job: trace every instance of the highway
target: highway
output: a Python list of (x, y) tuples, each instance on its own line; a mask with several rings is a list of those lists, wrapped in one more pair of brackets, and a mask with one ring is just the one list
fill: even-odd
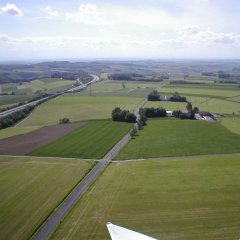
[[(116, 155), (124, 145), (128, 142), (130, 138), (129, 131), (106, 155), (100, 160), (84, 178), (73, 190), (62, 203), (52, 214), (40, 227), (34, 234), (31, 239), (36, 240), (43, 240), (47, 239), (50, 235), (56, 228), (73, 206), (84, 193), (96, 179), (105, 168)], [(139, 109), (145, 104), (146, 100), (146, 99), (138, 106), (134, 112), (136, 114), (138, 114)]]
[(15, 108), (5, 111), (0, 113), (0, 117), (6, 116), (10, 114), (18, 111), (23, 109), (28, 106), (34, 106), (41, 102), (42, 102), (50, 98), (50, 96), (46, 97), (45, 97), (35, 101), (33, 101), (29, 103), (24, 104)]
[(91, 73), (91, 75), (93, 78), (93, 80), (85, 84), (84, 84), (80, 81), (78, 81), (80, 85), (76, 87), (72, 88), (66, 91), (69, 92), (76, 92), (87, 87), (89, 85), (95, 83), (99, 81), (99, 77), (96, 75), (92, 75)]
[[(3, 117), (15, 112), (16, 112), (23, 109), (28, 106), (33, 106), (37, 105), (37, 104), (49, 99), (50, 98), (55, 95), (50, 95), (52, 96), (45, 97), (35, 101), (30, 102), (14, 108), (8, 110), (0, 113), (0, 117)], [(91, 84), (98, 82), (100, 80), (98, 76), (96, 75), (91, 74), (91, 75), (93, 78), (94, 79), (86, 84), (81, 84), (80, 86), (74, 87), (68, 90), (57, 94), (58, 95), (64, 94), (66, 92), (74, 92), (79, 91), (79, 90), (84, 88)]]

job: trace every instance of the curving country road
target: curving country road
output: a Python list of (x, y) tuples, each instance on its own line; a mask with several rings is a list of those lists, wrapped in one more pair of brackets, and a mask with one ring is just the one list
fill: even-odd
[[(111, 160), (130, 139), (130, 135), (128, 132), (101, 160), (100, 160), (84, 178), (74, 189), (62, 203), (44, 223), (40, 227), (34, 234), (31, 239), (36, 240), (42, 240), (47, 239), (50, 235), (57, 227), (64, 217), (70, 210), (77, 201), (84, 193), (96, 179), (100, 174), (104, 170)], [(134, 112), (137, 116), (139, 110), (145, 103), (147, 99), (144, 99)]]

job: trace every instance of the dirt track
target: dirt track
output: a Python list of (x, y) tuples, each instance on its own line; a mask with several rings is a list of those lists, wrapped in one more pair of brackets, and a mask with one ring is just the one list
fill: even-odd
[(28, 153), (34, 150), (35, 149), (40, 147), (53, 141), (82, 126), (85, 123), (79, 123), (77, 124), (67, 124), (55, 125), (43, 127), (37, 130), (24, 134), (7, 138), (5, 139), (0, 140), (0, 154), (5, 155), (23, 155)]

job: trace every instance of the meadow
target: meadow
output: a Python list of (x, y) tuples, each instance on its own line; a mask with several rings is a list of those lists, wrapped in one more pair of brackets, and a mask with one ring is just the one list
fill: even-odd
[(29, 154), (36, 156), (47, 156), (68, 157), (89, 158), (100, 159), (131, 129), (133, 125), (129, 123), (115, 122), (108, 120), (103, 120), (101, 121), (89, 121), (82, 127), (62, 137), (47, 145), (33, 151)]
[(229, 130), (234, 133), (240, 134), (240, 117), (238, 116), (228, 116), (226, 117), (222, 117), (221, 120), (221, 124)]
[(48, 216), (69, 192), (82, 178), (93, 164), (93, 161), (86, 161), (67, 159), (56, 159), (24, 157), (20, 158), (8, 157), (0, 157), (0, 190), (1, 194), (0, 209), (0, 220), (1, 224), (0, 233), (1, 239), (28, 239), (36, 229)]
[(213, 85), (215, 84), (209, 85), (194, 85), (180, 84), (182, 85), (174, 84), (167, 84), (169, 85), (164, 85), (160, 90), (160, 95), (162, 91), (163, 92), (167, 92), (171, 93), (178, 92), (179, 94), (202, 96), (207, 96), (217, 98), (221, 98), (223, 99), (228, 97), (228, 98), (232, 97), (239, 96), (239, 88), (235, 85), (231, 86), (227, 85)]
[(37, 107), (27, 119), (18, 125), (19, 127), (34, 126), (42, 126), (46, 125), (57, 124), (60, 118), (66, 117), (70, 119), (71, 122), (78, 121), (93, 119), (107, 119), (111, 118), (111, 112), (115, 107), (119, 107), (127, 109), (133, 111), (138, 104), (143, 100), (139, 98), (110, 97), (104, 96), (99, 97), (95, 96), (82, 96), (78, 94), (65, 94), (61, 96), (44, 103)]
[(240, 140), (240, 135), (231, 132), (221, 125), (221, 123), (212, 123), (204, 121), (184, 120), (169, 120), (165, 118), (161, 119), (148, 120), (146, 125), (143, 130), (138, 131), (137, 135), (120, 151), (116, 158), (119, 159), (127, 159), (150, 158), (165, 156), (174, 156), (195, 155), (239, 152)]
[(113, 162), (94, 184), (78, 202), (59, 226), (50, 239), (53, 240), (57, 239), (106, 240), (110, 239), (105, 223), (110, 222), (148, 235), (157, 239), (166, 240), (194, 240), (210, 239), (219, 240), (238, 239), (240, 234), (240, 204), (239, 200), (240, 196), (240, 176), (239, 172), (240, 166), (240, 155), (235, 156), (228, 155), (224, 156), (177, 158), (168, 158), (151, 161), (123, 162)]
[[(106, 80), (108, 81), (103, 81), (95, 84), (91, 86), (91, 94), (97, 96), (115, 96), (134, 97), (138, 97), (145, 98), (148, 94), (150, 92), (154, 89), (161, 86), (162, 84), (163, 83), (143, 82), (130, 81)], [(89, 95), (90, 93), (90, 87), (85, 91), (83, 91), (79, 94), (84, 95)]]

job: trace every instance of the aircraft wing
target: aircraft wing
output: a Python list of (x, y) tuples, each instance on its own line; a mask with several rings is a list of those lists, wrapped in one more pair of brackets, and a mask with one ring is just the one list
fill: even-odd
[(152, 238), (142, 234), (125, 228), (115, 225), (111, 223), (107, 223), (107, 227), (109, 232), (112, 239), (113, 240), (158, 240), (153, 238)]

